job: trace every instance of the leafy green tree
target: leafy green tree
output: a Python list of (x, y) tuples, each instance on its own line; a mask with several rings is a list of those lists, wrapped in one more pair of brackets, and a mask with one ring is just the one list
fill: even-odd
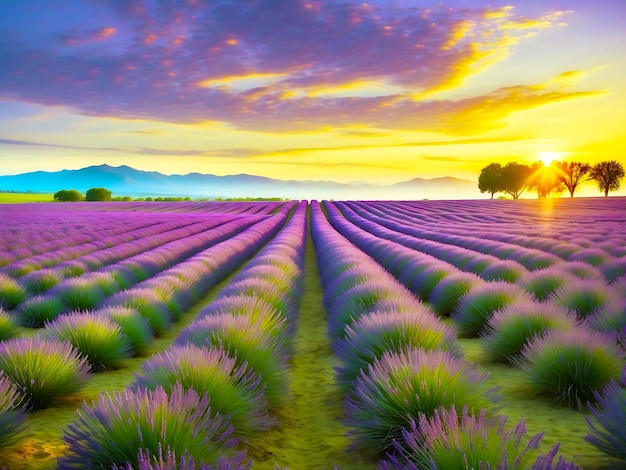
[(575, 192), (579, 185), (589, 180), (588, 174), (591, 170), (591, 164), (580, 162), (555, 162), (554, 164), (557, 171), (556, 173), (558, 178), (565, 186), (569, 192), (572, 199)]
[(110, 201), (112, 198), (112, 192), (104, 188), (89, 188), (86, 193), (86, 201)]
[(61, 190), (57, 192), (53, 195), (53, 200), (61, 202), (75, 202), (82, 201), (84, 198), (82, 194), (78, 191), (74, 189), (70, 190)]
[(491, 163), (482, 169), (478, 179), (478, 187), (481, 193), (489, 192), (491, 196), (492, 200), (495, 193), (502, 191), (502, 166), (498, 163)]
[(565, 189), (565, 185), (561, 182), (557, 176), (557, 171), (554, 166), (555, 165), (546, 166), (541, 162), (537, 162), (530, 167), (531, 169), (528, 185), (529, 189), (537, 192), (539, 198), (548, 198), (553, 193), (562, 193)]
[(596, 181), (599, 190), (604, 192), (605, 197), (608, 197), (609, 191), (617, 191), (620, 187), (620, 181), (625, 175), (625, 171), (623, 165), (617, 161), (611, 160), (613, 161), (604, 161), (597, 164), (592, 167), (589, 174), (591, 179)]
[(518, 199), (525, 190), (527, 189), (532, 171), (530, 167), (526, 165), (514, 162), (510, 162), (502, 168), (501, 177), (501, 187), (500, 192), (503, 192), (509, 195), (514, 199)]

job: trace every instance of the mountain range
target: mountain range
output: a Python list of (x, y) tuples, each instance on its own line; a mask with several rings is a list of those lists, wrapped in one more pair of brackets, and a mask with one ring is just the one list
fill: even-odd
[(464, 199), (481, 197), (475, 181), (448, 177), (428, 179), (418, 178), (389, 185), (366, 183), (342, 183), (331, 181), (316, 181), (282, 180), (246, 174), (219, 176), (211, 174), (191, 173), (183, 175), (165, 175), (159, 172), (138, 170), (127, 166), (114, 167), (104, 164), (75, 170), (63, 170), (55, 172), (39, 171), (14, 175), (0, 176), (0, 191), (13, 191), (54, 192), (64, 189), (75, 189), (81, 192), (93, 187), (104, 187), (112, 191), (113, 196), (184, 196), (212, 198), (249, 197), (275, 197), (297, 199)]

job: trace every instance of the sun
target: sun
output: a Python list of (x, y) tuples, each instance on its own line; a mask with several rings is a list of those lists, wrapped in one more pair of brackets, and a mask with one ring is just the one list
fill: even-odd
[(543, 152), (539, 152), (538, 154), (540, 158), (540, 159), (546, 167), (549, 167), (552, 163), (553, 161), (557, 161), (563, 158), (565, 152), (545, 151)]

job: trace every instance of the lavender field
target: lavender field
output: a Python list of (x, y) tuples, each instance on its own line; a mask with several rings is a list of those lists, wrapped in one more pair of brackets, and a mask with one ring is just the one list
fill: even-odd
[(0, 205), (0, 468), (14, 469), (335, 469), (606, 469), (626, 466), (626, 200), (622, 198), (454, 201), (133, 202)]

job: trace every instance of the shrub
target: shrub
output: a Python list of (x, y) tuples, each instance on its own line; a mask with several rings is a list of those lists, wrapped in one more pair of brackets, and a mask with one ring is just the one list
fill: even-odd
[(399, 353), (408, 348), (420, 348), (426, 350), (446, 350), (456, 357), (460, 357), (462, 353), (457, 343), (453, 330), (446, 326), (435, 318), (429, 311), (424, 308), (424, 312), (403, 313), (393, 312), (376, 312), (365, 315), (356, 320), (352, 326), (346, 327), (346, 336), (333, 344), (333, 350), (342, 364), (334, 368), (337, 373), (336, 383), (346, 392), (351, 389), (360, 373), (368, 370), (368, 366), (381, 357), (385, 352), (392, 351)]
[(10, 310), (14, 308), (26, 299), (27, 295), (27, 291), (23, 286), (10, 276), (0, 272), (0, 307)]
[(626, 274), (626, 253), (623, 257), (619, 258), (614, 258), (607, 261), (598, 266), (598, 269), (601, 271), (605, 278), (609, 283), (613, 283), (618, 279)]
[(626, 388), (622, 387), (616, 382), (611, 382), (601, 392), (596, 392), (595, 397), (599, 406), (598, 408), (591, 407), (591, 411), (595, 420), (586, 417), (589, 428), (589, 434), (585, 435), (585, 440), (589, 442), (597, 448), (623, 464), (626, 464)]
[(610, 260), (611, 256), (606, 252), (598, 248), (587, 248), (578, 251), (574, 253), (568, 257), (568, 261), (580, 261), (588, 264), (593, 266), (597, 266), (601, 264)]
[(0, 341), (6, 340), (17, 336), (18, 330), (14, 316), (10, 314), (5, 311), (0, 307)]
[(488, 390), (484, 384), (486, 374), (443, 351), (428, 351), (412, 348), (399, 353), (392, 351), (385, 353), (369, 367), (367, 372), (362, 372), (346, 399), (345, 410), (346, 415), (345, 424), (354, 428), (348, 432), (354, 440), (352, 446), (363, 450), (375, 456), (381, 456), (392, 449), (393, 440), (399, 441), (402, 436), (402, 430), (409, 427), (411, 418), (416, 418), (422, 413), (430, 417), (440, 406), (449, 407), (455, 404), (477, 409), (481, 408), (490, 409), (493, 405), (493, 390)]
[(554, 293), (558, 289), (568, 284), (576, 279), (573, 275), (560, 269), (553, 268), (551, 269), (545, 269), (537, 271), (533, 271), (523, 276), (518, 282), (524, 289), (533, 295), (538, 301), (543, 302), (549, 299), (550, 295)]
[(250, 470), (252, 464), (251, 460), (246, 461), (244, 452), (234, 456), (220, 456), (216, 462), (207, 464), (202, 461), (197, 467), (193, 457), (187, 452), (178, 460), (176, 453), (169, 449), (164, 456), (161, 449), (158, 455), (151, 455), (149, 450), (140, 449), (138, 456), (138, 467), (134, 467), (129, 461), (122, 468), (114, 465), (112, 470)]
[[(525, 470), (529, 468), (537, 450), (543, 435), (539, 433), (528, 439), (526, 435), (525, 421), (520, 421), (513, 429), (505, 430), (507, 418), (500, 415), (489, 420), (482, 409), (477, 416), (468, 413), (468, 407), (464, 407), (461, 416), (457, 415), (456, 409), (453, 405), (449, 411), (442, 407), (434, 412), (433, 416), (428, 417), (423, 414), (419, 416), (418, 423), (411, 419), (410, 428), (403, 430), (403, 445), (397, 443), (398, 456), (391, 459), (391, 463), (402, 465), (402, 461), (410, 462), (417, 468), (428, 468), (434, 470), (473, 469), (498, 469)], [(392, 470), (397, 467), (383, 465), (383, 469)]]
[(50, 290), (48, 294), (60, 298), (69, 310), (89, 310), (94, 308), (104, 299), (104, 293), (98, 284), (94, 280), (78, 277), (65, 280), (63, 283), (59, 284)]
[(599, 281), (583, 280), (577, 280), (556, 290), (552, 296), (554, 302), (576, 313), (579, 319), (583, 319), (597, 310), (603, 308), (613, 301), (617, 297), (617, 293), (609, 287)]
[(25, 407), (31, 411), (49, 406), (60, 397), (77, 392), (86, 384), (89, 376), (89, 364), (71, 344), (53, 339), (45, 339), (37, 337), (22, 337), (0, 342), (0, 368), (15, 385), (19, 393), (23, 396)]
[(512, 260), (505, 260), (492, 264), (480, 273), (481, 278), (486, 281), (502, 281), (510, 283), (514, 283), (525, 274), (528, 272), (522, 265)]
[(89, 313), (74, 312), (61, 315), (47, 325), (42, 333), (44, 337), (55, 337), (61, 341), (68, 341), (87, 359), (93, 372), (101, 372), (105, 370), (118, 368), (122, 360), (132, 356), (132, 348), (130, 342), (121, 329), (116, 323), (106, 317), (89, 312)]
[(195, 390), (186, 390), (179, 384), (174, 384), (169, 395), (161, 386), (152, 391), (142, 388), (135, 391), (129, 390), (112, 395), (103, 393), (91, 406), (85, 403), (75, 420), (65, 430), (63, 438), (67, 445), (67, 454), (59, 458), (59, 469), (108, 468), (127, 465), (137, 469), (141, 455), (159, 455), (160, 449), (165, 448), (177, 455), (192, 455), (195, 459), (216, 462), (222, 452), (232, 448), (235, 442), (231, 437), (232, 429), (222, 417), (214, 412), (206, 395), (199, 396)]
[(13, 444), (23, 429), (23, 425), (26, 419), (26, 412), (21, 408), (22, 399), (15, 385), (0, 370), (0, 448)]
[(254, 279), (246, 279), (230, 283), (222, 292), (223, 296), (245, 295), (258, 297), (264, 300), (286, 317), (292, 316), (292, 312), (296, 309), (296, 299), (291, 298), (288, 285), (281, 285), (270, 280), (259, 278)]
[(349, 289), (337, 300), (329, 311), (328, 324), (329, 336), (334, 339), (340, 338), (345, 336), (345, 327), (349, 325), (360, 316), (375, 310), (378, 303), (383, 300), (391, 299), (397, 296), (396, 292), (371, 281), (354, 286), (353, 288)]
[(247, 363), (248, 369), (260, 376), (268, 406), (278, 406), (284, 402), (289, 392), (287, 354), (282, 341), (272, 338), (259, 324), (252, 321), (247, 316), (228, 314), (221, 314), (203, 318), (193, 323), (176, 338), (175, 344), (182, 345), (189, 343), (199, 347), (223, 347), (226, 353), (235, 359), (237, 367), (245, 368)]
[(255, 323), (259, 324), (264, 331), (274, 338), (282, 340), (286, 340), (290, 332), (291, 326), (279, 312), (272, 306), (264, 300), (254, 296), (236, 295), (238, 296), (231, 296), (221, 297), (206, 306), (198, 315), (198, 319), (210, 316), (224, 314), (231, 314), (241, 316), (245, 316)]
[(193, 388), (199, 394), (207, 393), (210, 398), (213, 409), (222, 416), (229, 417), (231, 423), (234, 427), (234, 433), (239, 437), (249, 436), (256, 432), (269, 429), (276, 423), (267, 413), (267, 402), (264, 395), (260, 377), (246, 367), (238, 367), (235, 359), (228, 356), (224, 349), (200, 347), (190, 344), (174, 347), (153, 356), (141, 366), (140, 372), (136, 374), (136, 386), (153, 389), (161, 385), (168, 393), (176, 383), (180, 382), (184, 388)]
[(598, 280), (598, 281), (605, 280), (600, 270), (586, 263), (578, 261), (567, 261), (569, 262), (557, 264), (555, 267), (576, 277), (581, 279)]
[(123, 333), (128, 339), (135, 355), (142, 355), (148, 352), (148, 346), (153, 342), (154, 336), (149, 321), (145, 318), (135, 309), (119, 306), (115, 307), (105, 307), (97, 311), (98, 314), (109, 318), (118, 325)]
[(132, 289), (127, 291), (123, 291), (113, 297), (107, 302), (107, 306), (122, 306), (137, 310), (149, 323), (152, 330), (157, 337), (165, 335), (171, 325), (172, 321), (171, 313), (167, 307), (166, 303), (161, 300), (156, 292), (151, 289), (143, 288), (141, 289)]
[(613, 339), (603, 334), (579, 327), (569, 331), (552, 330), (543, 335), (534, 337), (523, 350), (520, 359), (516, 362), (525, 372), (530, 390), (539, 396), (547, 397), (558, 406), (564, 405), (573, 408), (580, 408), (588, 402), (595, 402), (596, 394), (612, 380), (619, 378), (624, 364), (623, 352), (619, 350)]
[(437, 284), (444, 278), (457, 271), (452, 266), (441, 263), (443, 264), (436, 264), (414, 275), (413, 282), (410, 286), (410, 290), (422, 300), (426, 301)]
[(451, 317), (454, 321), (459, 336), (472, 337), (478, 336), (482, 331), (491, 317), (496, 311), (516, 302), (531, 299), (519, 286), (505, 282), (491, 282), (481, 284), (460, 299)]
[(40, 294), (45, 292), (59, 283), (62, 279), (59, 273), (50, 269), (43, 269), (31, 272), (20, 279), (21, 283), (33, 294)]
[(577, 319), (565, 309), (551, 303), (540, 303), (529, 301), (520, 301), (509, 305), (494, 313), (485, 327), (484, 350), (488, 358), (495, 362), (507, 361), (514, 364), (526, 344), (534, 337), (554, 329), (568, 331), (575, 328), (578, 323)]
[(429, 297), (429, 301), (437, 314), (441, 316), (448, 316), (458, 304), (460, 298), (468, 293), (474, 288), (483, 283), (480, 278), (473, 274), (461, 272), (461, 273), (452, 274), (441, 280), (432, 291)]
[(20, 305), (19, 311), (17, 316), (17, 320), (20, 325), (33, 328), (42, 328), (46, 322), (54, 320), (57, 316), (61, 314), (66, 307), (61, 300), (55, 297), (52, 297), (39, 295), (39, 296), (32, 297)]

